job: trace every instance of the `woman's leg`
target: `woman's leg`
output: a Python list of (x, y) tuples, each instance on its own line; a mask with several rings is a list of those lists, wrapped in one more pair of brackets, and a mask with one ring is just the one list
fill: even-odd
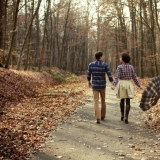
[(130, 109), (130, 99), (128, 98), (126, 98), (126, 107), (125, 118), (125, 122), (127, 125), (128, 121), (128, 117)]
[(124, 118), (124, 99), (121, 99), (120, 104), (121, 117), (122, 122)]

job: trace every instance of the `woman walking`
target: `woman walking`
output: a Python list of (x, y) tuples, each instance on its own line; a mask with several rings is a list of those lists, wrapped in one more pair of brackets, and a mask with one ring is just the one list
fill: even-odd
[[(130, 56), (126, 53), (123, 53), (121, 56), (120, 61), (121, 63), (122, 64), (117, 67), (115, 79), (111, 88), (116, 90), (116, 97), (120, 99), (120, 103), (121, 119), (123, 121), (125, 117), (125, 122), (127, 125), (128, 121), (128, 117), (130, 109), (130, 99), (134, 98), (134, 87), (131, 81), (133, 78), (134, 83), (140, 88), (142, 87), (137, 79), (136, 74), (132, 65), (129, 64), (130, 60)], [(126, 106), (125, 108), (125, 104), (126, 102)], [(124, 112), (125, 110), (125, 114), (124, 116)]]

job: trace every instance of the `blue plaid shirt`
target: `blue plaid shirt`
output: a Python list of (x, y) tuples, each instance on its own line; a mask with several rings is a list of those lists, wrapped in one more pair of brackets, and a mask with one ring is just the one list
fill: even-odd
[(106, 72), (108, 76), (110, 82), (113, 82), (113, 80), (110, 69), (107, 64), (100, 60), (96, 60), (96, 61), (90, 63), (88, 67), (87, 74), (87, 78), (89, 82), (91, 79), (91, 75), (92, 77), (92, 89), (97, 90), (101, 90), (106, 88)]

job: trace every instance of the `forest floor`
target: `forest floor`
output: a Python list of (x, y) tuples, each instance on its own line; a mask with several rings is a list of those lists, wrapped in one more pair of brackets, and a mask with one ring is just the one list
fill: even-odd
[[(0, 68), (0, 153), (0, 159), (6, 160), (29, 159), (38, 160), (71, 159), (75, 160), (106, 159), (117, 159), (122, 158), (130, 160), (131, 159), (144, 159), (147, 157), (151, 159), (160, 159), (159, 150), (160, 152), (160, 114), (159, 103), (147, 112), (142, 112), (138, 106), (138, 102), (140, 101), (142, 91), (136, 89), (135, 94), (135, 98), (132, 102), (132, 107), (130, 115), (130, 123), (127, 125), (119, 120), (119, 112), (118, 101), (115, 97), (114, 92), (107, 87), (108, 92), (106, 97), (107, 107), (107, 113), (106, 120), (99, 125), (94, 123), (93, 108), (93, 102), (91, 90), (88, 88), (85, 76), (77, 76), (54, 67), (49, 70), (45, 70), (42, 72), (9, 70)], [(140, 80), (144, 88), (151, 79), (146, 78), (141, 80)]]

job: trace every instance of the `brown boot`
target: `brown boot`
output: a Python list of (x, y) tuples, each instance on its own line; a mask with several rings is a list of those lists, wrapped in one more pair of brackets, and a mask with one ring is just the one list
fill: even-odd
[(98, 124), (100, 124), (100, 119), (97, 119), (95, 122)]
[(121, 116), (121, 121), (125, 120), (124, 119), (124, 103), (120, 102), (120, 106)]
[(125, 123), (128, 124), (128, 117), (130, 109), (130, 105), (126, 105), (125, 120)]

